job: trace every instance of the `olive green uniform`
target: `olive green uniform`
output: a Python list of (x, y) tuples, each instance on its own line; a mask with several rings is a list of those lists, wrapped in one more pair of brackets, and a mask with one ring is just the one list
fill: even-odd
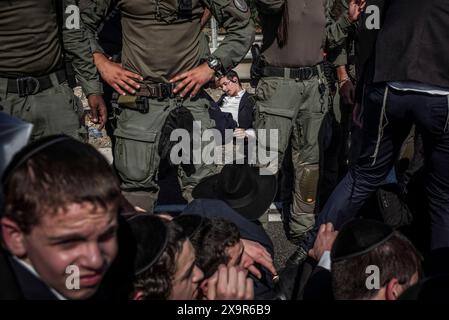
[[(334, 1), (328, 0), (256, 0), (262, 22), (263, 37), (262, 56), (267, 66), (283, 69), (285, 76), (263, 76), (259, 81), (256, 91), (256, 108), (257, 112), (254, 127), (258, 129), (278, 129), (278, 145), (273, 145), (268, 142), (264, 145), (265, 140), (259, 141), (259, 145), (277, 153), (274, 168), (279, 168), (288, 144), (291, 143), (294, 175), (292, 206), (286, 210), (288, 215), (288, 238), (296, 243), (304, 233), (314, 225), (314, 209), (318, 179), (319, 147), (319, 136), (323, 121), (329, 109), (329, 90), (322, 66), (317, 66), (323, 59), (323, 51), (341, 44), (345, 39), (347, 30), (352, 25), (346, 14), (336, 21), (331, 18), (330, 11)], [(285, 45), (280, 47), (276, 39), (276, 32), (282, 17), (285, 3), (288, 3), (288, 39)], [(294, 69), (314, 66), (317, 71), (313, 76), (294, 79), (290, 73)]]
[[(166, 84), (174, 76), (199, 66), (204, 55), (204, 36), (201, 32), (200, 20), (205, 7), (209, 8), (219, 23), (227, 29), (228, 33), (220, 46), (212, 55), (221, 60), (223, 72), (230, 70), (238, 64), (247, 52), (254, 39), (254, 27), (250, 20), (250, 12), (243, 0), (193, 0), (190, 7), (182, 12), (176, 0), (97, 0), (85, 2), (81, 9), (83, 22), (94, 32), (113, 4), (117, 4), (122, 13), (123, 40), (122, 61), (124, 68), (139, 74), (144, 78), (142, 86), (162, 83)], [(122, 180), (122, 187), (125, 195), (133, 203), (151, 210), (158, 193), (157, 176), (160, 160), (158, 149), (162, 128), (168, 115), (181, 104), (190, 111), (195, 121), (200, 121), (202, 131), (213, 127), (215, 122), (208, 117), (209, 101), (198, 94), (198, 97), (184, 99), (165, 97), (160, 99), (149, 98), (149, 113), (142, 113), (129, 109), (123, 109), (117, 119), (117, 128), (115, 134), (117, 141), (114, 158), (114, 162)], [(189, 201), (192, 188), (203, 178), (217, 172), (216, 165), (195, 164), (195, 172), (189, 176), (180, 167), (179, 176), (184, 197)], [(93, 51), (102, 52), (93, 36)]]
[[(324, 151), (321, 174), (321, 180), (318, 199), (318, 206), (317, 211), (323, 208), (330, 195), (340, 180), (347, 172), (349, 161), (357, 157), (357, 152), (350, 152), (356, 157), (350, 157), (349, 146), (350, 131), (352, 126), (352, 114), (353, 106), (344, 103), (339, 93), (339, 87), (337, 83), (337, 76), (336, 78), (334, 99), (329, 121), (332, 128), (332, 134)], [(355, 86), (355, 41), (356, 23), (348, 31), (348, 36), (342, 44), (334, 48), (327, 57), (336, 67), (345, 66), (348, 75)], [(334, 3), (332, 15), (336, 20), (344, 13), (348, 11), (348, 6), (349, 0), (339, 0)], [(359, 144), (353, 142), (361, 135), (355, 134), (351, 139), (351, 148)]]
[[(76, 138), (80, 138), (80, 134), (87, 132), (81, 125), (82, 106), (67, 83), (64, 69), (63, 48), (67, 58), (71, 61), (78, 79), (86, 95), (102, 93), (98, 75), (93, 60), (89, 39), (81, 23), (80, 28), (67, 29), (65, 22), (63, 28), (58, 21), (65, 21), (71, 12), (64, 17), (62, 12), (68, 6), (77, 4), (75, 0), (63, 0), (61, 6), (61, 16), (57, 17), (57, 11), (54, 0), (22, 0), (18, 1), (0, 1), (0, 41), (2, 48), (0, 52), (0, 104), (4, 111), (33, 124), (32, 140), (48, 135), (64, 133)], [(47, 89), (42, 90), (37, 87), (36, 78), (41, 79), (45, 78), (47, 83)], [(17, 81), (21, 83), (22, 90), (21, 95), (13, 88)]]

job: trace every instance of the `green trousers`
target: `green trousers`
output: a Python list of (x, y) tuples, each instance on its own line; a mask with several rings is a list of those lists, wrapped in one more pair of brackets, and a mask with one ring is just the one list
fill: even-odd
[(32, 141), (48, 135), (59, 134), (65, 134), (80, 140), (87, 138), (87, 131), (82, 124), (82, 120), (84, 111), (80, 100), (74, 95), (73, 90), (65, 83), (59, 84), (53, 73), (51, 77), (54, 86), (50, 88), (33, 95), (21, 97), (17, 94), (7, 92), (7, 79), (0, 77), (0, 104), (3, 108), (3, 111), (11, 115), (33, 124), (33, 128), (30, 140)]
[[(260, 79), (256, 92), (256, 116), (254, 126), (257, 130), (262, 129), (273, 129), (278, 131), (277, 143), (271, 143), (269, 139), (259, 139), (257, 145), (277, 154), (275, 168), (279, 169), (282, 163), (287, 146), (291, 144), (292, 151), (293, 173), (294, 179), (292, 195), (292, 201), (287, 209), (287, 218), (287, 236), (291, 241), (296, 242), (314, 225), (314, 210), (319, 172), (319, 138), (322, 122), (328, 110), (329, 103), (328, 99), (329, 91), (325, 77), (321, 74), (308, 80), (301, 81), (289, 78), (269, 77)], [(321, 93), (319, 88), (320, 84), (325, 84)], [(258, 138), (260, 138), (260, 132), (258, 131)]]
[[(192, 113), (194, 121), (199, 121), (201, 125), (201, 132), (214, 127), (215, 123), (209, 116), (208, 108), (210, 104), (206, 98), (196, 97), (179, 102), (179, 100), (167, 98), (162, 100), (154, 99), (149, 99), (149, 112), (144, 114), (135, 110), (123, 108), (117, 118), (117, 128), (114, 132), (116, 139), (116, 144), (114, 152), (114, 161), (115, 167), (121, 178), (123, 194), (133, 205), (141, 207), (148, 211), (152, 211), (158, 196), (159, 188), (157, 181), (160, 159), (158, 148), (162, 129), (168, 116), (180, 103)], [(206, 165), (202, 162), (195, 165), (195, 172), (189, 176), (184, 171), (181, 166), (178, 166), (178, 178), (183, 196), (188, 201), (192, 200), (191, 193), (195, 185), (202, 179), (217, 172), (217, 168), (214, 164)]]

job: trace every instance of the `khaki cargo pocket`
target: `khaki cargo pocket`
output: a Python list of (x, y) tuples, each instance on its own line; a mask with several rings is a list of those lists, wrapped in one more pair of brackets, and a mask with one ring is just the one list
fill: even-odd
[(116, 139), (115, 158), (114, 160), (116, 168), (123, 180), (127, 182), (149, 183), (157, 170), (157, 167), (154, 161), (157, 150), (156, 144), (157, 132), (152, 131), (132, 130), (128, 129), (125, 131), (117, 128), (114, 133)]
[[(294, 110), (277, 108), (270, 107), (266, 107), (259, 105), (256, 112), (255, 128), (259, 129), (257, 132), (258, 138), (260, 143), (265, 146), (269, 146), (271, 150), (278, 150), (282, 152), (286, 149), (289, 139), (295, 112)], [(276, 130), (278, 137), (278, 146), (275, 146), (270, 143), (270, 130)], [(266, 138), (264, 142), (259, 139), (263, 138), (260, 129), (266, 130), (265, 135)]]

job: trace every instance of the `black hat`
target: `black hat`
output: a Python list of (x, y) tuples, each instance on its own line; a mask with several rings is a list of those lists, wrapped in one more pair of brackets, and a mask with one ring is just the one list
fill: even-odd
[(331, 251), (331, 261), (336, 262), (342, 260), (359, 256), (365, 254), (390, 239), (394, 232), (393, 228), (379, 221), (366, 219), (354, 219), (343, 225), (337, 236)]
[(277, 189), (277, 183), (275, 175), (260, 175), (259, 168), (246, 165), (241, 165), (232, 164), (225, 165), (220, 173), (204, 179), (193, 190), (192, 196), (197, 199), (201, 198), (210, 199), (219, 199), (224, 201), (232, 208), (243, 216), (250, 220), (256, 220), (262, 216), (269, 207), (274, 199)]
[(127, 221), (132, 233), (132, 235), (136, 249), (136, 253), (134, 261), (134, 273), (136, 276), (146, 271), (158, 260), (166, 248), (168, 241), (168, 236), (167, 225), (161, 218), (146, 214), (138, 214), (127, 220)]
[(171, 221), (174, 222), (181, 227), (185, 236), (185, 237), (190, 238), (200, 230), (202, 226), (206, 222), (208, 218), (200, 215), (188, 214), (184, 215), (180, 215), (176, 217)]

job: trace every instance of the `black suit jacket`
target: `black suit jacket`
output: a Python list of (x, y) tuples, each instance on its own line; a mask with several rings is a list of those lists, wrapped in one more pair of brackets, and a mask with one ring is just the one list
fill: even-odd
[[(246, 130), (252, 128), (253, 128), (253, 118), (255, 107), (255, 103), (252, 94), (245, 92), (241, 99), (239, 106), (238, 115), (238, 119), (233, 119), (238, 121), (238, 127)], [(217, 106), (221, 107), (226, 96), (224, 93), (217, 102)]]
[(449, 0), (391, 0), (385, 15), (385, 20), (379, 34), (376, 46), (376, 56), (374, 82), (403, 81), (417, 81), (428, 84), (449, 88), (449, 41)]
[(57, 300), (57, 297), (52, 292), (47, 285), (31, 273), (16, 261), (7, 253), (3, 251), (0, 251), (0, 299), (7, 300)]
[(5, 251), (0, 248), (0, 300), (20, 300), (24, 299), (23, 295), (20, 289), (19, 284), (14, 273), (8, 257), (8, 255)]

